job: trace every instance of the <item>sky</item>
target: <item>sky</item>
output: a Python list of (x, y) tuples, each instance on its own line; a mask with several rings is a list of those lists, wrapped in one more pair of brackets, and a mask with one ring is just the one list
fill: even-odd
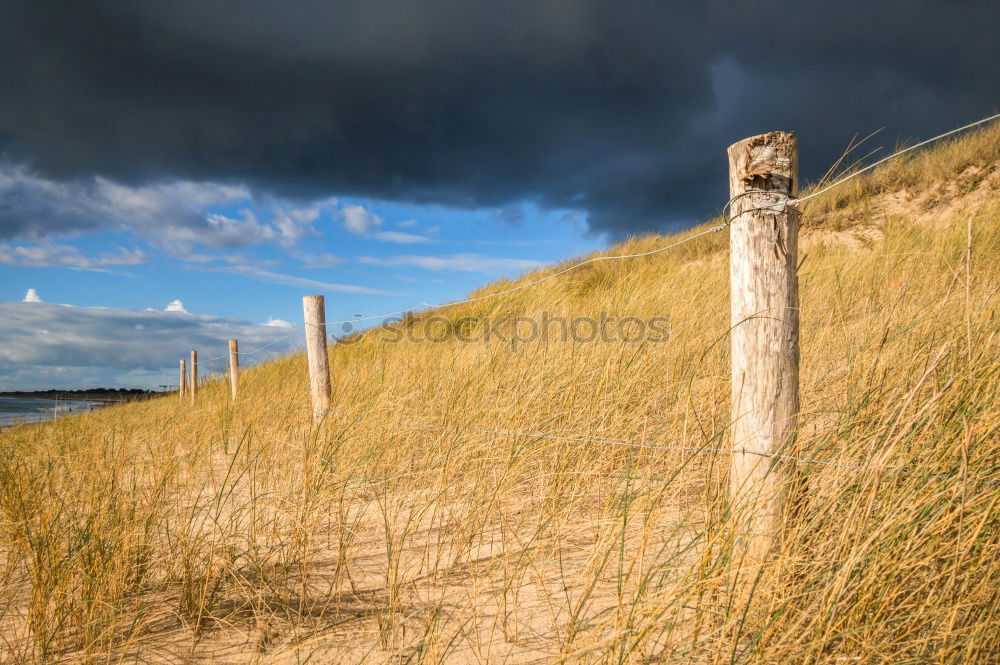
[(332, 334), (343, 331), (342, 321), (454, 300), (487, 282), (600, 248), (632, 234), (684, 229), (719, 211), (727, 194), (725, 147), (744, 137), (777, 129), (797, 131), (803, 178), (819, 178), (855, 136), (882, 130), (868, 145), (882, 151), (1000, 111), (1000, 50), (997, 2), (908, 0), (816, 2), (538, 2), (363, 0), (277, 2), (216, 0), (52, 2), (12, 0), (0, 4), (0, 390), (175, 385), (178, 359), (195, 347), (206, 360), (223, 354), (228, 338), (237, 336), (252, 362), (302, 345), (301, 295), (325, 294)]

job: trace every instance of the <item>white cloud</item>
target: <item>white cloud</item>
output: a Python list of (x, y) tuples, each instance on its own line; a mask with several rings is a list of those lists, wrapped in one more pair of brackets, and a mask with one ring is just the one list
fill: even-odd
[(370, 237), (385, 242), (389, 242), (401, 244), (416, 244), (428, 242), (428, 238), (424, 236), (403, 232), (393, 231), (384, 231), (373, 233)]
[(343, 259), (331, 253), (321, 253), (317, 254), (311, 253), (294, 251), (291, 255), (302, 262), (299, 268), (306, 269), (311, 269), (328, 268), (332, 266), (343, 262)]
[(60, 266), (78, 270), (87, 270), (101, 272), (108, 272), (108, 266), (137, 265), (144, 263), (146, 259), (145, 253), (137, 249), (128, 250), (120, 247), (116, 253), (105, 253), (95, 256), (86, 256), (77, 248), (66, 244), (42, 243), (26, 245), (0, 244), (0, 264), (12, 265), (24, 267), (39, 267)]
[(343, 221), (343, 225), (348, 231), (357, 235), (367, 235), (382, 226), (382, 220), (378, 215), (359, 205), (347, 205), (338, 213)]
[(339, 203), (335, 197), (316, 201), (310, 204), (297, 206), (285, 202), (275, 201), (271, 203), (272, 223), (279, 233), (279, 244), (286, 248), (293, 247), (306, 237), (315, 237), (321, 234), (313, 227), (324, 209), (335, 207)]
[[(280, 235), (275, 229), (268, 225), (259, 222), (255, 213), (248, 209), (242, 209), (239, 214), (239, 219), (215, 213), (208, 213), (205, 218), (211, 233), (212, 241), (216, 246), (227, 247), (237, 247), (263, 244), (274, 240)], [(186, 240), (197, 242), (201, 241), (198, 234), (201, 230), (185, 229), (184, 235)], [(175, 239), (180, 239), (183, 234), (175, 232)]]
[(406, 255), (390, 257), (375, 257), (367, 256), (359, 257), (359, 262), (371, 265), (394, 267), (417, 267), (429, 270), (442, 271), (463, 271), (490, 274), (506, 272), (518, 272), (532, 269), (542, 266), (542, 262), (530, 260), (509, 258), (493, 257), (472, 253), (464, 253), (444, 256)]
[[(380, 241), (401, 244), (416, 244), (425, 243), (431, 240), (428, 236), (398, 231), (379, 231), (384, 222), (377, 214), (360, 205), (347, 205), (337, 213), (343, 221), (344, 228), (353, 234), (370, 238)], [(395, 224), (400, 228), (410, 228), (416, 226), (416, 221), (411, 219)], [(435, 226), (434, 233), (439, 232), (439, 228)]]
[[(294, 347), (295, 340), (280, 340), (286, 333), (274, 326), (258, 325), (237, 319), (191, 314), (182, 317), (169, 312), (80, 307), (40, 303), (0, 302), (0, 366), (0, 384), (15, 389), (73, 388), (104, 385), (153, 386), (162, 383), (176, 383), (177, 362), (193, 349), (199, 350), (206, 371), (213, 370), (212, 357), (226, 353), (228, 339), (238, 339), (242, 350), (250, 351), (274, 342), (266, 354), (248, 357), (248, 362), (273, 353), (286, 352)], [(216, 361), (216, 369), (222, 370), (222, 361)]]
[(35, 288), (29, 288), (26, 293), (21, 302), (30, 303), (43, 303)]
[(332, 283), (289, 275), (276, 273), (251, 266), (236, 265), (205, 269), (220, 272), (229, 272), (244, 275), (277, 284), (313, 289), (330, 292), (378, 295), (397, 295), (399, 293), (360, 286), (337, 283)]
[[(306, 237), (319, 235), (314, 226), (323, 211), (337, 206), (337, 199), (321, 199), (304, 204), (273, 197), (256, 198), (247, 186), (207, 182), (177, 181), (136, 186), (127, 186), (99, 176), (87, 181), (61, 182), (42, 177), (21, 166), (0, 162), (0, 240), (45, 241), (54, 237), (84, 232), (130, 230), (154, 246), (177, 256), (184, 256), (198, 246), (219, 249), (241, 248), (268, 243), (290, 248)], [(242, 203), (268, 213), (270, 220), (261, 220), (245, 208), (235, 218), (219, 211)], [(12, 260), (12, 248), (6, 248), (7, 262)], [(53, 258), (53, 264), (73, 265), (64, 259), (61, 264)], [(0, 250), (0, 262), (5, 251)]]
[(206, 214), (205, 209), (211, 206), (227, 206), (252, 199), (250, 190), (243, 186), (181, 181), (133, 187), (124, 186), (104, 178), (96, 178), (94, 188), (81, 192), (98, 211), (121, 227), (130, 228), (155, 245), (173, 254), (184, 254), (199, 244), (218, 249), (223, 248), (245, 247), (270, 240), (274, 234), (273, 230), (258, 223), (255, 218), (231, 220), (220, 215)]
[(193, 253), (185, 256), (185, 260), (189, 263), (196, 264), (208, 264), (217, 263), (233, 265), (251, 266), (263, 269), (277, 265), (280, 261), (273, 259), (261, 259), (248, 254), (224, 253)]
[(166, 305), (164, 311), (169, 312), (188, 313), (180, 299), (175, 299)]
[(269, 317), (267, 322), (261, 325), (268, 327), (285, 328), (292, 328), (295, 326), (291, 323), (280, 319)]

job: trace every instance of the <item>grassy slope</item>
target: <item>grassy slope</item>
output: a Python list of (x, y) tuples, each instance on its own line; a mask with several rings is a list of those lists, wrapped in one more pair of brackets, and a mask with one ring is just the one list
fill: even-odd
[[(902, 475), (800, 464), (807, 498), (748, 603), (727, 591), (733, 569), (725, 519), (726, 453), (640, 449), (570, 440), (577, 437), (710, 449), (725, 444), (729, 387), (726, 235), (720, 232), (651, 258), (593, 264), (532, 288), (441, 312), (453, 320), (465, 316), (669, 316), (670, 341), (646, 344), (548, 343), (386, 343), (384, 330), (331, 349), (335, 410), (319, 433), (309, 430), (305, 358), (284, 357), (244, 372), (241, 397), (234, 408), (222, 381), (209, 382), (195, 408), (169, 397), (0, 433), (0, 662), (94, 659), (351, 662), (660, 662), (994, 662), (1000, 646), (1000, 489), (976, 480), (1000, 481), (1000, 355), (996, 317), (1000, 240), (1000, 125), (888, 166), (809, 204), (802, 246), (802, 427), (794, 450), (805, 457), (908, 471)], [(653, 235), (627, 241), (609, 253), (646, 251), (672, 240)], [(543, 433), (566, 439), (473, 432), (468, 428)], [(424, 316), (408, 323), (414, 332), (435, 325)]]

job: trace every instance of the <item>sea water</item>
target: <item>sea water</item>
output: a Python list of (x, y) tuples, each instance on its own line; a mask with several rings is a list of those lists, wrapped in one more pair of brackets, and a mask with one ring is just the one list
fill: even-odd
[(30, 423), (51, 420), (56, 417), (74, 413), (82, 413), (93, 409), (101, 403), (84, 400), (58, 400), (42, 398), (24, 397), (0, 397), (0, 426), (22, 423)]

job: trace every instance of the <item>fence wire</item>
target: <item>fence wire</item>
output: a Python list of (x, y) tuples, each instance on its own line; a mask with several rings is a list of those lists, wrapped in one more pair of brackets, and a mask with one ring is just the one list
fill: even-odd
[[(761, 190), (748, 190), (729, 199), (723, 209), (724, 221), (681, 240), (649, 251), (629, 254), (591, 257), (548, 275), (499, 291), (475, 297), (433, 305), (426, 303), (406, 309), (349, 320), (328, 322), (325, 326), (378, 320), (412, 313), (420, 307), (432, 309), (481, 301), (506, 295), (559, 277), (586, 265), (603, 261), (625, 260), (650, 256), (678, 247), (701, 237), (724, 230), (738, 217), (749, 212), (764, 210), (782, 212), (789, 206), (796, 206), (821, 195), (891, 160), (934, 142), (1000, 118), (999, 113), (938, 135), (898, 151), (865, 167), (851, 173), (803, 197), (794, 198), (780, 192)], [(901, 468), (885, 469), (762, 451), (713, 447), (653, 445), (618, 440), (556, 435), (542, 433), (453, 427), (400, 421), (403, 426), (429, 430), (450, 430), (480, 434), (532, 438), (538, 440), (557, 440), (641, 449), (703, 453), (741, 453), (779, 460), (859, 471), (869, 471), (939, 480), (957, 478), (957, 474), (936, 474), (907, 471)], [(734, 216), (730, 214), (733, 203), (749, 195), (767, 195), (779, 197), (774, 203), (742, 210)], [(300, 333), (296, 330), (257, 349), (237, 353), (241, 356), (250, 356), (261, 352)], [(1000, 485), (1000, 481), (972, 479), (973, 483), (994, 486)], [(207, 363), (226, 358), (228, 353), (206, 359)]]
[[(749, 212), (764, 210), (782, 212), (789, 206), (794, 207), (823, 194), (893, 159), (937, 141), (987, 123), (1000, 118), (999, 113), (940, 134), (898, 151), (867, 166), (851, 173), (820, 189), (805, 196), (796, 198), (779, 192), (763, 190), (748, 190), (729, 199), (723, 208), (724, 221), (718, 224), (679, 241), (645, 252), (620, 255), (591, 257), (549, 275), (506, 289), (485, 295), (433, 305), (425, 303), (401, 310), (347, 320), (327, 322), (326, 326), (386, 319), (411, 313), (421, 308), (433, 309), (476, 302), (501, 296), (545, 282), (589, 264), (602, 261), (623, 260), (651, 256), (677, 247), (701, 237), (727, 228), (738, 217)], [(729, 215), (733, 203), (748, 195), (775, 195), (781, 199), (772, 204), (750, 208), (733, 215)], [(255, 350), (238, 353), (242, 356), (253, 355), (273, 346), (297, 334), (297, 330)], [(227, 358), (227, 353), (208, 359), (212, 361)]]

